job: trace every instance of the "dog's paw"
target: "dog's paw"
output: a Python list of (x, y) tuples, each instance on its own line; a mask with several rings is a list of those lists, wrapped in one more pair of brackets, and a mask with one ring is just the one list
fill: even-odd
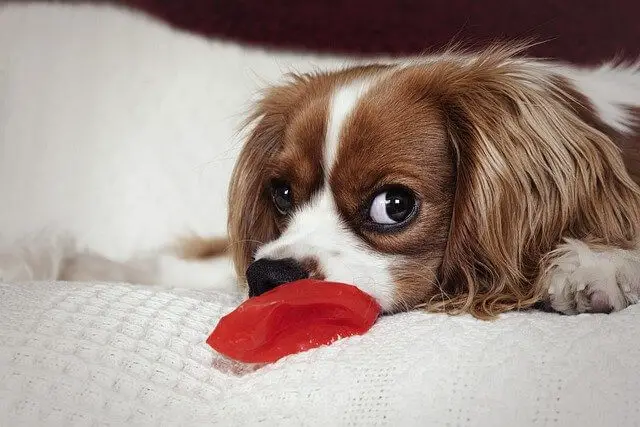
[(549, 305), (555, 310), (567, 314), (573, 314), (589, 312), (598, 313), (608, 312), (621, 310), (631, 304), (638, 302), (640, 295), (640, 259), (635, 252), (613, 248), (597, 251), (592, 249), (584, 242), (567, 239), (567, 243), (558, 248), (557, 255), (553, 260), (547, 275)]

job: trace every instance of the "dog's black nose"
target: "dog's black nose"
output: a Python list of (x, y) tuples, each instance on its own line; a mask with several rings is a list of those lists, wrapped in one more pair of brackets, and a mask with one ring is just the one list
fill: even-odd
[(260, 259), (250, 264), (246, 272), (246, 276), (249, 287), (249, 296), (251, 297), (260, 295), (276, 287), (281, 284), (307, 278), (309, 275), (298, 262), (291, 258), (277, 260), (265, 259)]

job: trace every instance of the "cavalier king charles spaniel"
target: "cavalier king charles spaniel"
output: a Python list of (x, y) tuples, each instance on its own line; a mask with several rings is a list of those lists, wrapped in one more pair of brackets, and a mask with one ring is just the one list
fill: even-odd
[(232, 176), (229, 197), (229, 244), (237, 273), (248, 285), (250, 295), (258, 295), (282, 283), (306, 277), (351, 283), (375, 297), (387, 313), (422, 307), (435, 312), (470, 313), (479, 318), (542, 304), (565, 314), (617, 311), (637, 301), (640, 294), (640, 253), (638, 246), (640, 227), (640, 123), (640, 73), (637, 66), (611, 65), (589, 70), (519, 56), (521, 49), (498, 46), (474, 55), (452, 53), (396, 64), (358, 66), (336, 72), (294, 75), (285, 83), (268, 89), (250, 118), (252, 128)]

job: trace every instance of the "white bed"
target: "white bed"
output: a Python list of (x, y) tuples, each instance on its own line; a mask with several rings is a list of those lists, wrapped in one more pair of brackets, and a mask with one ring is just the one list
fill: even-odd
[(218, 319), (237, 304), (237, 295), (202, 291), (159, 291), (152, 288), (105, 284), (33, 283), (0, 287), (0, 426), (186, 425), (325, 425), (562, 426), (630, 426), (639, 424), (640, 305), (612, 315), (583, 315), (571, 317), (540, 313), (513, 313), (489, 324), (468, 318), (413, 313), (383, 318), (365, 336), (341, 340), (330, 346), (287, 357), (272, 365), (259, 368), (235, 365), (217, 356), (204, 342)]
[[(0, 284), (0, 426), (195, 425), (292, 425), (615, 426), (640, 425), (640, 305), (611, 315), (562, 316), (542, 313), (511, 313), (489, 323), (470, 318), (410, 313), (381, 319), (366, 336), (348, 339), (259, 368), (233, 364), (219, 357), (203, 342), (220, 317), (233, 308), (240, 299), (227, 275), (211, 279), (216, 289), (165, 289), (108, 283), (75, 283), (49, 282)], [(0, 235), (4, 243), (36, 233), (66, 233), (84, 247), (119, 261), (156, 248), (190, 232), (213, 236), (224, 232), (226, 185), (239, 143), (233, 132), (256, 88), (291, 68), (335, 67), (345, 60), (252, 50), (175, 32), (158, 23), (123, 11), (98, 6), (22, 5), (0, 6)]]

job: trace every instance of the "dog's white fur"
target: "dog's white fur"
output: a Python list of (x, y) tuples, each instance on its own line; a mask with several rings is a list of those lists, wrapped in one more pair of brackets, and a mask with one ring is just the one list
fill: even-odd
[(592, 249), (582, 241), (567, 238), (566, 242), (557, 248), (558, 255), (554, 260), (552, 273), (549, 277), (549, 290), (551, 306), (557, 311), (569, 314), (579, 313), (595, 309), (599, 311), (606, 310), (610, 308), (614, 311), (620, 310), (631, 304), (637, 303), (640, 297), (640, 251), (635, 251), (615, 249), (600, 251)]
[(121, 282), (169, 287), (201, 289), (232, 289), (236, 283), (230, 258), (225, 257), (208, 261), (186, 260), (180, 258), (170, 247), (160, 251), (141, 253), (125, 261), (115, 261), (90, 250), (78, 248), (73, 239), (67, 235), (40, 233), (0, 246), (0, 283), (42, 281), (51, 280)]

